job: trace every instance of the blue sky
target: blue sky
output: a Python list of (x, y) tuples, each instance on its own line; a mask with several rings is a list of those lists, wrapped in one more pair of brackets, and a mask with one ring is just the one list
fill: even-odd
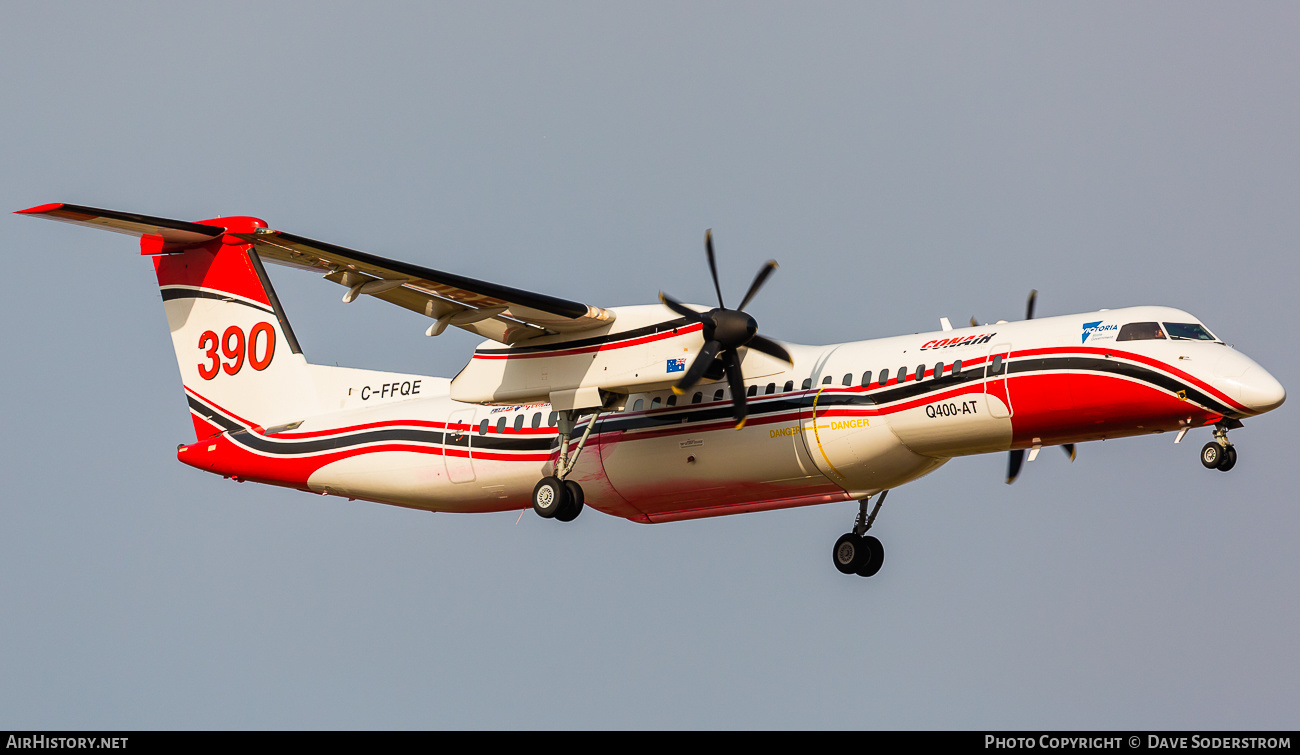
[[(1156, 303), (1188, 309), (1292, 388), (1300, 168), (1296, 8), (1283, 4), (547, 3), (226, 3), (203, 11), (167, 3), (7, 5), (0, 37), (3, 207), (64, 201), (186, 219), (250, 213), (283, 230), (459, 273), (605, 306), (653, 302), (660, 288), (690, 301), (712, 301), (701, 236), (714, 228), (725, 294), (737, 298), (766, 258), (782, 264), (751, 309), (768, 336), (811, 344), (935, 330), (939, 318), (1017, 319), (1034, 287), (1040, 316)], [(830, 546), (853, 522), (851, 503), (647, 527), (589, 512), (566, 528), (526, 515), (435, 515), (226, 481), (178, 464), (173, 450), (191, 431), (152, 271), (130, 239), (8, 215), (0, 219), (8, 285), (0, 301), (4, 432), (0, 441), (0, 726), (7, 728), (1295, 728), (1300, 664), (1294, 641), (1299, 565), (1293, 402), (1233, 433), (1242, 457), (1232, 474), (1207, 473), (1195, 458), (1209, 431), (1081, 445), (1076, 463), (1045, 453), (1008, 488), (1001, 455), (961, 459), (891, 494), (875, 528), (889, 556), (875, 579), (842, 578), (830, 565)], [(373, 300), (342, 306), (338, 287), (294, 270), (270, 270), (307, 356), (316, 362), (451, 377), (476, 342), (461, 332), (426, 340), (420, 318)]]

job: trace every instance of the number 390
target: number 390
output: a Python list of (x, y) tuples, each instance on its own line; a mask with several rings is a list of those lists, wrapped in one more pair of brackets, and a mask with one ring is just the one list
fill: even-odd
[[(275, 331), (269, 323), (262, 322), (252, 326), (246, 339), (243, 329), (233, 325), (226, 329), (220, 339), (214, 331), (205, 331), (200, 337), (198, 346), (210, 361), (206, 365), (202, 363), (197, 364), (200, 377), (205, 380), (214, 379), (222, 369), (229, 375), (236, 375), (246, 362), (256, 371), (264, 370), (271, 363), (275, 348)], [(264, 336), (261, 341), (265, 346), (259, 346), (259, 336)], [(227, 361), (221, 361), (222, 354)], [(263, 354), (259, 359), (258, 350)]]

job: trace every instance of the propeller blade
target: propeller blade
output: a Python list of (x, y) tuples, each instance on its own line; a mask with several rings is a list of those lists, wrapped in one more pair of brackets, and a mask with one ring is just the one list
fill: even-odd
[(687, 307), (677, 300), (661, 291), (659, 297), (661, 302), (680, 316), (686, 317), (698, 322), (703, 322), (705, 318), (703, 314)]
[(712, 340), (706, 342), (695, 359), (687, 370), (685, 374), (673, 388), (674, 393), (681, 395), (691, 388), (701, 377), (711, 364), (721, 348), (721, 344), (717, 341)]
[(760, 270), (757, 275), (739, 307), (742, 312), (773, 271), (779, 267), (775, 260), (769, 260)]
[(706, 253), (712, 277), (717, 294), (720, 308), (725, 308), (720, 288), (712, 239), (711, 229), (706, 229)]
[(1035, 303), (1036, 305), (1037, 290), (1031, 290), (1028, 298), (1026, 314), (1026, 320), (1032, 320), (1034, 317)]
[(756, 334), (745, 344), (747, 347), (781, 360), (789, 364), (793, 365), (793, 361), (787, 350), (777, 343), (758, 334)]
[(1012, 484), (1017, 479), (1024, 461), (1025, 453), (1024, 449), (1016, 449), (1010, 451), (1006, 484)]
[(1069, 458), (1071, 462), (1075, 461), (1076, 457), (1076, 451), (1075, 444), (1064, 444), (1061, 446)]
[(732, 396), (733, 406), (733, 417), (736, 421), (735, 429), (740, 429), (744, 426), (747, 416), (747, 400), (739, 356), (734, 349), (728, 349), (722, 353), (725, 370)]

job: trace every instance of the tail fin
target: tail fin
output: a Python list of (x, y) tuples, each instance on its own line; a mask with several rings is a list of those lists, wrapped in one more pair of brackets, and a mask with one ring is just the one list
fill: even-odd
[(229, 233), (253, 233), (268, 224), (252, 217), (227, 217), (193, 223), (65, 204), (51, 204), (20, 211), (24, 214), (141, 236), (142, 254), (152, 256), (197, 437), (202, 438), (241, 426), (271, 427), (320, 412), (319, 400), (309, 368), (253, 245)]

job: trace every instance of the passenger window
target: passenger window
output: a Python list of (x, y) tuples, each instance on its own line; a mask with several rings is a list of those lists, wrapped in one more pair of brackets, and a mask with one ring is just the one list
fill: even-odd
[(724, 389), (718, 389), (714, 394), (713, 401), (721, 401), (724, 396)]
[(885, 369), (880, 371), (878, 382), (880, 386), (884, 386), (888, 383), (889, 379), (889, 369)]
[(515, 417), (514, 426), (514, 431), (521, 431), (523, 428), (525, 418), (523, 414), (520, 414)]
[(994, 375), (999, 374), (1002, 368), (1003, 357), (999, 354), (994, 357), (989, 368), (989, 374)]
[(776, 387), (775, 383), (768, 383), (765, 390), (765, 395), (770, 395), (774, 394)]
[(846, 373), (842, 379), (842, 386), (848, 386), (852, 385), (852, 373)]
[(784, 386), (783, 391), (787, 393), (793, 391), (794, 387), (794, 381), (787, 381)]
[(531, 423), (531, 427), (535, 429), (539, 428), (541, 424), (542, 416), (541, 412), (536, 412), (533, 416)]
[(677, 402), (677, 397), (675, 394), (667, 396), (666, 407), (675, 407)]
[(916, 372), (916, 380), (921, 381), (924, 377), (926, 372), (925, 365), (918, 365)]
[(548, 426), (556, 427), (558, 415), (556, 411), (550, 411), (548, 419)]
[(757, 393), (758, 386), (756, 385), (752, 385), (748, 388), (746, 393), (747, 397), (754, 397)]
[(906, 366), (898, 369), (897, 382), (901, 384), (906, 381), (907, 377), (907, 371)]
[(633, 403), (632, 411), (637, 412), (642, 411), (644, 404), (643, 399), (638, 399)]
[(661, 397), (656, 397), (652, 399), (650, 407), (652, 410), (660, 407), (661, 403)]
[(696, 392), (693, 396), (691, 402), (693, 404), (697, 404), (701, 402), (702, 398), (702, 392)]
[(868, 386), (871, 383), (872, 371), (868, 370), (863, 373), (861, 379), (861, 385), (864, 387)]
[(506, 426), (506, 418), (503, 416), (498, 419), (496, 426), (496, 433), (504, 433)]
[(478, 435), (485, 435), (487, 431), (488, 427), (488, 420), (485, 419), (480, 422), (478, 429)]
[(1129, 323), (1122, 326), (1116, 338), (1117, 341), (1149, 340), (1163, 340), (1165, 336), (1160, 324), (1156, 322), (1141, 322), (1137, 323)]
[(941, 377), (943, 373), (944, 369), (944, 362), (938, 362), (934, 367), (933, 378), (937, 379)]
[(810, 390), (812, 383), (812, 378), (806, 378), (802, 384), (802, 390)]
[(830, 385), (833, 378), (829, 375), (827, 375), (823, 378), (822, 383), (824, 385)]
[(951, 373), (954, 377), (960, 374), (962, 367), (962, 360), (957, 360), (953, 362)]

